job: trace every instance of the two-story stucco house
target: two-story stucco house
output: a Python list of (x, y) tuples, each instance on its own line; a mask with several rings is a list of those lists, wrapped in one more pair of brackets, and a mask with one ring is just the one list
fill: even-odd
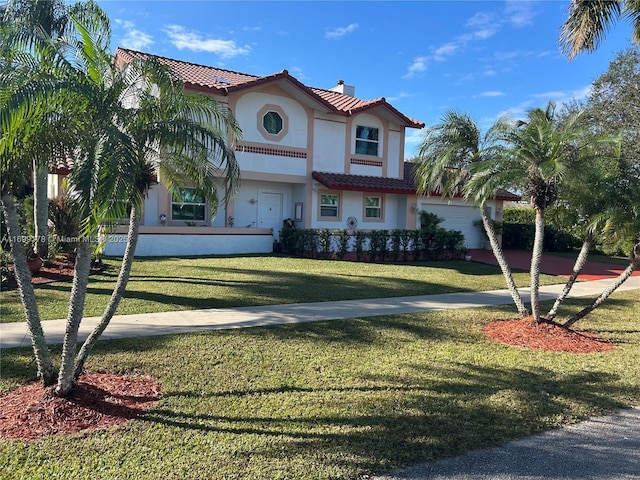
[[(334, 88), (324, 89), (306, 86), (286, 71), (266, 76), (256, 76), (157, 56), (182, 78), (187, 90), (208, 93), (231, 108), (243, 132), (236, 154), (241, 173), (241, 184), (238, 194), (226, 204), (220, 206), (211, 220), (208, 202), (186, 189), (180, 198), (170, 193), (160, 184), (152, 188), (146, 201), (137, 255), (192, 255), (222, 253), (251, 253), (270, 252), (285, 218), (294, 220), (296, 227), (331, 229), (376, 229), (417, 228), (420, 210), (432, 211), (445, 219), (444, 227), (463, 231), (468, 248), (481, 247), (484, 242), (481, 230), (472, 224), (480, 217), (477, 209), (457, 199), (444, 204), (438, 196), (418, 197), (413, 179), (412, 164), (403, 162), (406, 128), (421, 129), (424, 124), (403, 114), (382, 98), (367, 101), (355, 97), (355, 88), (339, 80)], [(133, 58), (151, 55), (118, 47), (115, 61), (125, 64)], [(106, 247), (106, 254), (121, 254), (125, 243), (112, 236)], [(502, 203), (509, 195), (491, 202), (492, 217), (500, 219)]]

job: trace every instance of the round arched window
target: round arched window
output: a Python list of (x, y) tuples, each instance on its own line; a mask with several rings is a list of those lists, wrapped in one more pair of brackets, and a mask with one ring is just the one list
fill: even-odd
[(263, 126), (266, 131), (270, 134), (275, 135), (279, 134), (283, 129), (284, 124), (283, 119), (279, 113), (275, 111), (269, 111), (264, 114), (262, 121)]

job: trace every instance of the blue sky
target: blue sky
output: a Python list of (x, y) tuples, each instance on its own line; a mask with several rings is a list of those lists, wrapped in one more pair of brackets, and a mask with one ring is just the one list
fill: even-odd
[[(288, 1), (284, 2), (214, 1), (145, 1), (97, 0), (112, 20), (112, 48), (119, 46), (256, 75), (266, 75), (285, 70), (307, 85), (331, 89), (339, 78), (355, 88), (356, 97), (367, 99), (384, 97), (403, 113), (430, 125), (438, 122), (445, 110), (452, 108), (468, 113), (485, 129), (502, 113), (521, 119), (529, 108), (586, 97), (591, 81), (607, 69), (615, 54), (630, 46), (631, 27), (628, 22), (618, 22), (595, 53), (580, 55), (570, 63), (561, 53), (558, 42), (559, 30), (565, 18), (569, 0), (510, 1)], [(409, 129), (405, 155), (411, 157), (420, 138), (420, 132)]]

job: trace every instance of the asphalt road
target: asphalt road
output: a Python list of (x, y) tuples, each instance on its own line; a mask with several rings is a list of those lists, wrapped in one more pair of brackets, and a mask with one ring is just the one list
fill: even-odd
[(640, 407), (623, 410), (613, 415), (598, 417), (570, 426), (514, 441), (497, 448), (473, 451), (459, 457), (414, 467), (374, 478), (376, 480), (521, 480), (571, 480), (575, 479), (606, 480), (640, 479)]

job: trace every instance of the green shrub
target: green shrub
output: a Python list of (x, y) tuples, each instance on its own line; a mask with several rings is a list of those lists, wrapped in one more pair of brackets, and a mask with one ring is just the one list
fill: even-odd
[(502, 244), (503, 249), (532, 250), (533, 245), (535, 229), (533, 224), (523, 224), (503, 223)]
[(401, 248), (402, 244), (402, 236), (403, 230), (398, 229), (394, 229), (391, 234), (391, 257), (394, 261), (398, 261), (400, 257)]
[(413, 248), (413, 260), (416, 261), (420, 260), (420, 258), (423, 252), (423, 246), (421, 232), (420, 230), (413, 230), (411, 236), (411, 241)]
[(338, 248), (336, 254), (339, 259), (343, 260), (347, 253), (348, 253), (349, 243), (351, 237), (347, 230), (341, 229), (334, 232), (334, 235), (336, 239)]
[(354, 245), (356, 253), (356, 260), (360, 262), (364, 248), (364, 244), (368, 236), (365, 231), (357, 230), (355, 236), (355, 245)]
[(517, 207), (511, 208), (505, 208), (503, 211), (503, 223), (520, 224), (535, 224), (535, 210), (531, 208)]
[(331, 248), (332, 244), (332, 236), (331, 232), (327, 229), (322, 229), (317, 232), (317, 236), (318, 240), (320, 253), (321, 257), (326, 259), (330, 257), (332, 252)]
[(61, 251), (66, 252), (72, 251), (76, 248), (77, 244), (76, 240), (79, 236), (79, 220), (76, 208), (68, 197), (64, 196), (49, 201), (49, 206), (48, 217), (53, 226), (53, 230), (58, 240), (58, 245)]

